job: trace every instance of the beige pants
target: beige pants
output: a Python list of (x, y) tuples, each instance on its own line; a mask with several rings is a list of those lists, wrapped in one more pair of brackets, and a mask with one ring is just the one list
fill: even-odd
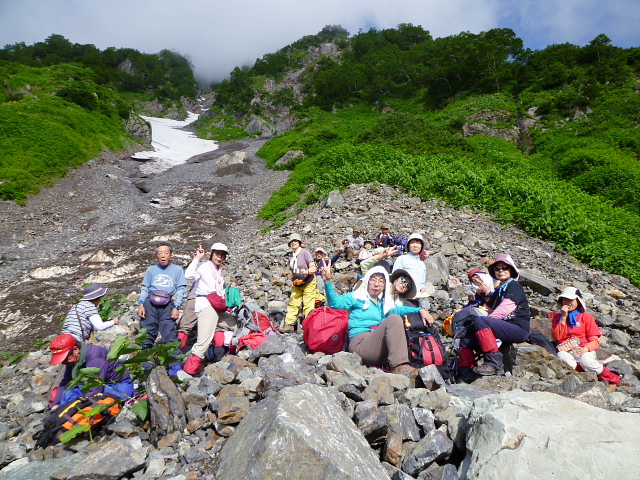
[(356, 353), (362, 358), (364, 365), (383, 366), (388, 363), (391, 368), (409, 362), (409, 357), (407, 340), (403, 318), (395, 314), (389, 316), (382, 322), (378, 325), (376, 329), (369, 332), (361, 333), (352, 338), (349, 343), (349, 352)]
[(235, 316), (227, 312), (219, 313), (212, 307), (208, 307), (197, 313), (197, 340), (191, 350), (191, 354), (197, 356), (203, 360), (207, 350), (211, 344), (216, 331), (235, 331), (237, 327), (237, 321)]
[(189, 296), (184, 304), (184, 311), (182, 316), (180, 319), (178, 327), (178, 332), (182, 332), (189, 335), (197, 323), (198, 316), (195, 312), (195, 302), (196, 298), (195, 293), (193, 296)]
[(559, 351), (557, 355), (558, 357), (574, 369), (575, 369), (578, 362), (585, 371), (595, 371), (599, 376), (602, 372), (604, 367), (597, 359), (596, 352), (592, 351), (588, 352), (581, 356), (578, 355), (572, 351)]

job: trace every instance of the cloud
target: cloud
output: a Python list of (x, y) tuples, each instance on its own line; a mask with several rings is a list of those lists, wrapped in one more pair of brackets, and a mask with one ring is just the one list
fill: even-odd
[(435, 37), (451, 35), (466, 31), (477, 33), (494, 28), (511, 27), (529, 48), (540, 49), (550, 44), (568, 42), (583, 45), (600, 33), (605, 33), (618, 45), (628, 47), (640, 44), (636, 22), (640, 15), (640, 2), (629, 0), (606, 2), (599, 0), (476, 0), (450, 0), (445, 2), (433, 0), (326, 0), (322, 3), (305, 0), (236, 0), (231, 2), (218, 0), (155, 0), (151, 2), (140, 0), (65, 0), (54, 2), (47, 0), (0, 0), (3, 10), (0, 19), (0, 45), (22, 42), (30, 44), (43, 40), (51, 34), (61, 34), (74, 43), (93, 44), (102, 49), (109, 47), (132, 48), (148, 53), (156, 53), (165, 48), (188, 55), (194, 65), (197, 78), (206, 82), (223, 79), (235, 66), (252, 65), (255, 59), (284, 47), (305, 35), (316, 34), (326, 25), (341, 25), (352, 34), (371, 28), (393, 28), (402, 23), (421, 25)]

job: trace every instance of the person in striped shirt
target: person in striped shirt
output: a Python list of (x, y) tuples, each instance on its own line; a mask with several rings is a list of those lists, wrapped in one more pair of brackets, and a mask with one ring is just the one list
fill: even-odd
[(98, 331), (105, 330), (115, 325), (119, 325), (119, 318), (117, 317), (108, 321), (103, 321), (98, 312), (98, 306), (109, 289), (101, 287), (99, 284), (90, 284), (83, 289), (83, 296), (78, 304), (71, 308), (64, 322), (61, 334), (70, 334), (79, 341), (86, 341), (90, 338), (92, 331)]

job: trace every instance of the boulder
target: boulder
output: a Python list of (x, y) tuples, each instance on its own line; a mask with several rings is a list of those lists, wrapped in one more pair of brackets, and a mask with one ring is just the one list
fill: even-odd
[(307, 384), (285, 389), (255, 405), (221, 449), (219, 456), (220, 462), (215, 478), (222, 480), (247, 480), (273, 478), (295, 478), (299, 480), (318, 480), (343, 478), (369, 480), (389, 480), (387, 473), (361, 433), (343, 411), (336, 399), (323, 388)]
[(345, 202), (344, 199), (338, 190), (334, 190), (329, 193), (327, 199), (323, 202), (322, 206), (326, 208), (339, 208), (343, 206)]
[(66, 480), (116, 480), (126, 477), (135, 472), (142, 469), (146, 464), (146, 449), (141, 450), (133, 448), (129, 442), (123, 439), (116, 439), (104, 445), (98, 450), (91, 454), (82, 462), (71, 468)]
[(637, 454), (637, 446), (640, 442), (640, 416), (629, 413), (608, 411), (571, 399), (545, 392), (526, 392), (515, 390), (480, 398), (475, 401), (468, 419), (467, 454), (459, 469), (460, 478), (488, 479), (503, 478), (520, 478), (525, 471), (528, 479), (562, 478), (566, 479), (601, 478), (634, 478), (640, 467), (640, 458)]
[(165, 436), (175, 431), (180, 432), (186, 428), (187, 423), (185, 405), (181, 394), (176, 385), (168, 376), (165, 368), (161, 366), (153, 369), (148, 379), (147, 390), (149, 403), (151, 428), (150, 433), (150, 440), (154, 445)]
[(218, 166), (221, 167), (246, 163), (247, 157), (247, 153), (243, 151), (238, 151), (229, 153), (222, 155), (218, 161)]

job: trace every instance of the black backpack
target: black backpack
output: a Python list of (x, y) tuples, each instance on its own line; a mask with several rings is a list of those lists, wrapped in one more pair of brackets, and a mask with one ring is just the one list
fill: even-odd
[[(42, 448), (59, 443), (59, 439), (62, 434), (77, 425), (88, 425), (92, 430), (106, 424), (120, 412), (120, 406), (121, 398), (114, 396), (100, 393), (90, 397), (82, 397), (59, 406), (56, 410), (52, 411), (43, 421), (43, 429), (33, 434), (32, 438), (36, 441), (34, 449)], [(86, 416), (81, 412), (85, 413), (100, 405), (106, 406), (97, 415)]]
[(405, 316), (405, 323), (409, 349), (410, 362), (412, 366), (419, 368), (432, 364), (437, 367), (444, 380), (448, 380), (452, 377), (450, 369), (449, 358), (436, 326), (424, 325), (422, 319), (418, 313), (414, 313)]

